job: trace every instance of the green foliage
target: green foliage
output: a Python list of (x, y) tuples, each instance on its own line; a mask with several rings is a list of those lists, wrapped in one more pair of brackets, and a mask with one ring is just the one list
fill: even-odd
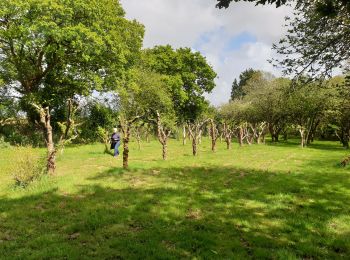
[(34, 181), (38, 179), (45, 174), (46, 161), (41, 157), (38, 154), (36, 150), (30, 147), (17, 147), (13, 148), (16, 155), (15, 159), (9, 162), (10, 163), (11, 173), (14, 180), (16, 186), (24, 188), (31, 184)]
[(10, 143), (6, 142), (3, 136), (0, 136), (0, 149), (9, 148), (11, 146)]
[(246, 94), (243, 89), (243, 86), (245, 86), (248, 80), (255, 74), (261, 72), (251, 69), (251, 68), (242, 72), (239, 76), (239, 80), (235, 79), (232, 84), (231, 95), (231, 100), (239, 99), (245, 96)]
[(155, 119), (157, 111), (165, 115), (169, 120), (174, 119), (174, 105), (171, 98), (169, 86), (167, 85), (168, 77), (148, 70), (143, 68), (135, 68), (130, 71), (124, 87), (118, 90), (118, 101), (119, 109), (125, 119), (131, 119), (139, 117), (144, 119), (146, 121), (149, 119)]
[(100, 133), (101, 129), (106, 132), (110, 132), (115, 127), (118, 125), (118, 111), (114, 108), (106, 105), (99, 102), (90, 102), (87, 106), (82, 119), (83, 123), (80, 128), (81, 130), (80, 141), (89, 142), (95, 142), (101, 139)]
[[(9, 1), (0, 1), (0, 19), (1, 23), (0, 32), (0, 76), (10, 93), (18, 93), (20, 109), (26, 113), (29, 122), (39, 124), (42, 131), (46, 133), (45, 141), (50, 155), (55, 147), (51, 137), (51, 126), (59, 128), (57, 122), (61, 122), (63, 106), (66, 100), (89, 95), (96, 90), (102, 92), (116, 89), (125, 76), (126, 71), (134, 64), (140, 53), (144, 31), (142, 25), (135, 21), (129, 21), (124, 18), (125, 14), (118, 0), (65, 1), (61, 0), (13, 0)], [(49, 164), (54, 169), (54, 156)], [(50, 113), (56, 121), (51, 122)]]
[(205, 58), (198, 52), (193, 52), (188, 48), (181, 48), (174, 50), (171, 46), (167, 45), (168, 46), (158, 46), (152, 49), (146, 50), (143, 56), (143, 65), (160, 74), (169, 76), (168, 80), (168, 84), (171, 88), (172, 98), (178, 121), (183, 122), (188, 120), (192, 121), (199, 117), (204, 110), (209, 106), (203, 95), (205, 93), (210, 93), (215, 86), (214, 78), (216, 78), (216, 74)]

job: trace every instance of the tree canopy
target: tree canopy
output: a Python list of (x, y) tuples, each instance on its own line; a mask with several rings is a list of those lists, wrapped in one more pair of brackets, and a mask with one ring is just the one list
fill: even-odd
[(145, 66), (149, 67), (151, 70), (164, 75), (168, 75), (168, 83), (171, 87), (171, 91), (176, 113), (179, 121), (194, 121), (203, 111), (208, 105), (203, 94), (211, 92), (215, 86), (214, 78), (216, 78), (216, 74), (213, 69), (208, 63), (205, 57), (198, 52), (192, 52), (190, 48), (180, 48), (175, 50), (169, 45), (165, 46), (157, 46), (151, 49), (146, 50), (144, 54), (144, 60)]

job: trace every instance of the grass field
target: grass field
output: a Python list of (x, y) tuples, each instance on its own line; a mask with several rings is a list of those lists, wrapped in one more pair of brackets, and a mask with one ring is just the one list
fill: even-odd
[(16, 156), (14, 149), (0, 149), (0, 259), (176, 259), (180, 258), (203, 259), (350, 259), (350, 168), (341, 168), (337, 163), (348, 153), (335, 142), (317, 142), (308, 148), (301, 149), (296, 142), (238, 147), (235, 143), (232, 150), (226, 151), (224, 143), (219, 144), (217, 153), (210, 152), (209, 141), (205, 141), (200, 148), (199, 156), (195, 158), (191, 155), (191, 146), (173, 140), (169, 145), (169, 161), (161, 161), (161, 147), (157, 142), (143, 143), (142, 151), (138, 151), (135, 144), (131, 145), (130, 171), (121, 170), (121, 158), (115, 159), (102, 153), (103, 145), (70, 146), (58, 160), (57, 175), (51, 178), (44, 178), (25, 189), (14, 188), (9, 170), (9, 166)]

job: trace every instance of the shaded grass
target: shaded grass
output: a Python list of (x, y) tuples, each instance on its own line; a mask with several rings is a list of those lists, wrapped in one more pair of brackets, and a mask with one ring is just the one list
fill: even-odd
[[(11, 181), (5, 169), (7, 163), (0, 159), (0, 188), (0, 257), (6, 259), (36, 259), (51, 258), (88, 259), (92, 258), (107, 259), (155, 259), (201, 258), (234, 259), (260, 258), (265, 259), (326, 259), (347, 258), (350, 254), (350, 178), (349, 168), (340, 168), (337, 161), (347, 153), (332, 142), (317, 143), (315, 147), (302, 149), (292, 143), (285, 144), (238, 147), (236, 144), (231, 152), (224, 149), (224, 144), (219, 144), (216, 154), (209, 152), (209, 142), (205, 141), (201, 146), (199, 157), (192, 158), (190, 144), (184, 147), (176, 141), (171, 141), (168, 162), (160, 161), (161, 150), (157, 142), (145, 143), (141, 152), (132, 145), (130, 171), (121, 170), (121, 161), (103, 154), (103, 145), (93, 145), (68, 148), (58, 162), (57, 176), (37, 183), (27, 190), (12, 190)], [(8, 150), (0, 151), (9, 161), (14, 155)]]

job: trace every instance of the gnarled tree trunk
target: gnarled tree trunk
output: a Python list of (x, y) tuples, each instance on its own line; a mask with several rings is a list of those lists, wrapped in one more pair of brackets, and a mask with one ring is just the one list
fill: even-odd
[(230, 126), (226, 123), (224, 123), (223, 126), (223, 134), (225, 138), (225, 140), (227, 147), (228, 150), (231, 149), (231, 145), (233, 132), (231, 128), (230, 130)]
[(211, 149), (214, 153), (216, 150), (216, 144), (218, 137), (219, 139), (219, 134), (215, 123), (213, 119), (208, 120), (210, 121), (210, 129), (209, 129), (211, 140)]
[(129, 122), (125, 122), (127, 123), (123, 126), (122, 125), (123, 137), (123, 168), (126, 169), (128, 168), (129, 149), (130, 133), (130, 126)]
[(238, 131), (237, 138), (240, 146), (242, 147), (243, 145), (243, 140), (244, 136), (242, 135), (244, 135), (243, 131), (243, 127), (241, 125), (238, 129)]
[(53, 175), (55, 171), (56, 167), (55, 158), (56, 160), (56, 151), (53, 140), (53, 133), (51, 123), (51, 117), (49, 107), (44, 108), (37, 105), (34, 105), (38, 112), (40, 117), (40, 125), (42, 126), (44, 137), (46, 142), (47, 150), (47, 170), (48, 174)]
[(186, 145), (186, 136), (187, 138), (186, 130), (186, 126), (184, 123), (183, 128), (183, 132), (182, 130), (183, 135), (182, 133), (183, 141), (183, 145)]
[(197, 154), (197, 147), (198, 141), (201, 136), (203, 127), (207, 121), (208, 120), (206, 120), (201, 123), (197, 122), (193, 123), (188, 123), (188, 130), (192, 140), (192, 147), (193, 155), (196, 156)]
[(158, 111), (157, 112), (157, 121), (158, 139), (159, 141), (162, 145), (162, 156), (163, 160), (166, 160), (167, 158), (167, 142), (169, 135), (170, 137), (171, 131), (168, 129), (164, 129), (164, 128), (161, 122), (161, 117)]
[(141, 116), (137, 116), (130, 120), (128, 120), (120, 116), (119, 119), (119, 120), (123, 134), (123, 168), (126, 169), (128, 168), (129, 150), (129, 144), (131, 133), (131, 128), (134, 123), (141, 118)]

